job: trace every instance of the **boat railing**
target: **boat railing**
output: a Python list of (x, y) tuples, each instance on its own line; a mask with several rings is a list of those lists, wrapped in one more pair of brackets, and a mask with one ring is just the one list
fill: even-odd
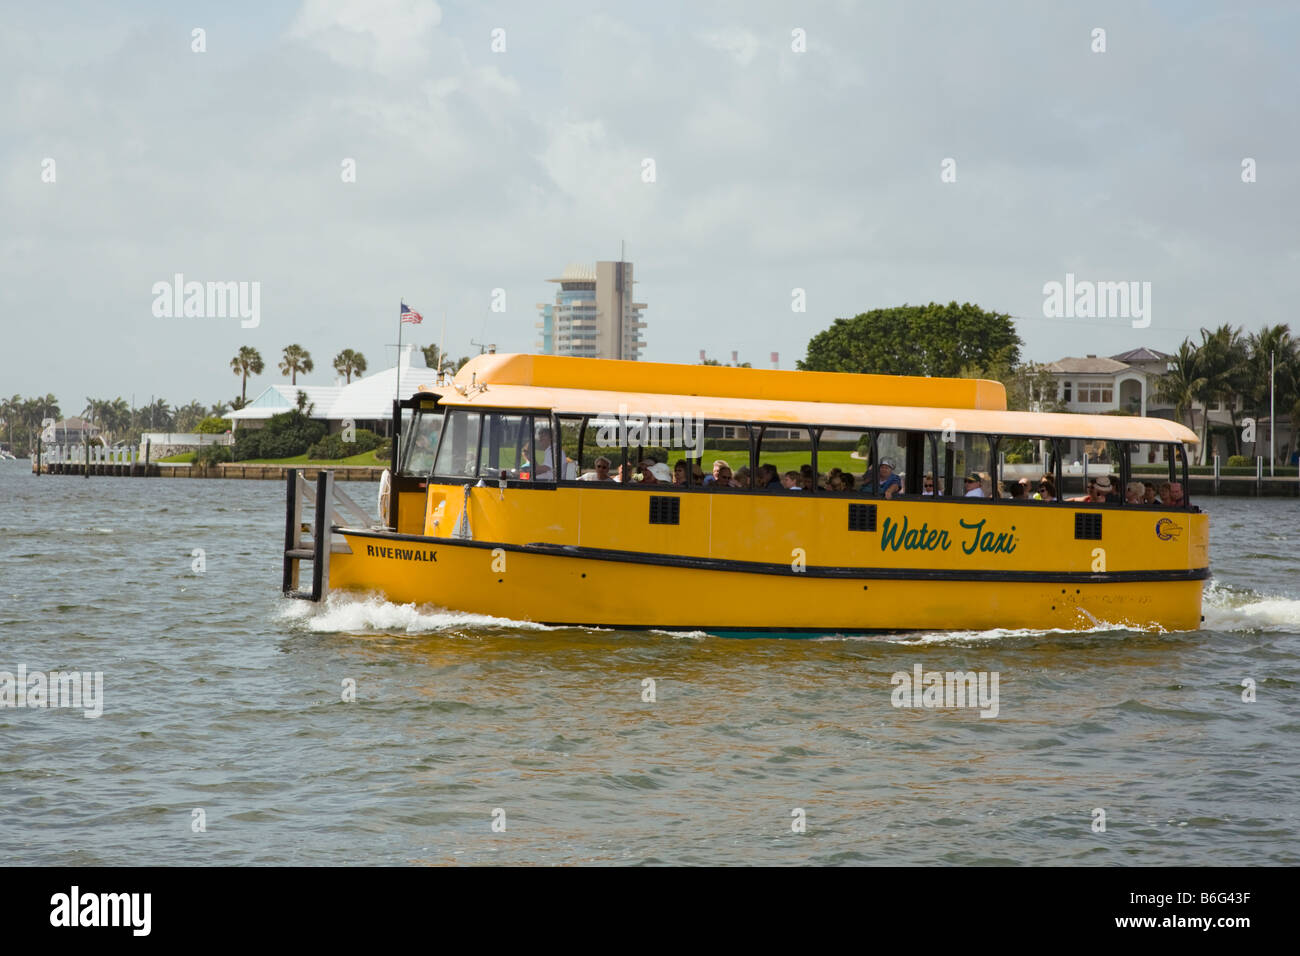
[[(339, 526), (368, 528), (374, 525), (374, 519), (345, 492), (338, 488), (333, 471), (321, 469), (314, 489), (301, 470), (291, 469), (286, 472), (286, 503), (285, 542), (283, 558), (282, 592), (287, 596), (319, 603), (328, 591), (330, 555), (336, 553), (352, 553), (345, 539), (335, 533), (334, 529)], [(311, 581), (309, 590), (300, 587), (301, 564), (304, 560), (311, 562)], [(311, 522), (303, 522), (304, 514), (311, 514)]]

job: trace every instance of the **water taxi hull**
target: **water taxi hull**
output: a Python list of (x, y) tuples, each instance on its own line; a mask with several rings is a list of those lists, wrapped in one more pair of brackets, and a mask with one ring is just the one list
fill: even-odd
[(549, 624), (629, 629), (702, 630), (716, 633), (816, 635), (906, 630), (1089, 629), (1107, 625), (1144, 629), (1189, 630), (1199, 627), (1204, 570), (1084, 574), (884, 568), (808, 568), (723, 562), (554, 546), (531, 546), (341, 529), (351, 552), (334, 554), (330, 568), (330, 589), (379, 594), (392, 602), (426, 604), (483, 615)]

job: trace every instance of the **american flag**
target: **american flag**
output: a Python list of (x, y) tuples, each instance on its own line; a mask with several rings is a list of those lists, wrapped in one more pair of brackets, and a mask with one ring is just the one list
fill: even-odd
[(421, 314), (413, 310), (402, 301), (401, 306), (400, 322), (407, 323), (417, 324), (421, 323), (423, 318)]

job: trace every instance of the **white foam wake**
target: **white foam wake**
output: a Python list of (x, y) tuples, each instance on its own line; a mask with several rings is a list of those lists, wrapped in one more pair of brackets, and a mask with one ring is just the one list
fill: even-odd
[(292, 622), (310, 631), (325, 633), (340, 633), (374, 631), (387, 632), (425, 633), (459, 629), (506, 628), (513, 630), (553, 630), (540, 624), (444, 609), (432, 605), (396, 604), (375, 596), (359, 597), (333, 593), (321, 604), (295, 600), (287, 601), (280, 613), (280, 620)]
[(1248, 631), (1269, 631), (1300, 632), (1300, 601), (1279, 596), (1267, 596), (1251, 590), (1237, 590), (1211, 581), (1205, 590), (1203, 607), (1204, 629), (1229, 632)]

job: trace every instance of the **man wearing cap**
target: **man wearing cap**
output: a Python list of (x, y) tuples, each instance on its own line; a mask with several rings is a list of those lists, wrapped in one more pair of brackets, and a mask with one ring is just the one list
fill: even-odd
[(893, 473), (894, 466), (892, 460), (886, 458), (881, 460), (878, 470), (878, 491), (887, 498), (891, 498), (901, 492), (901, 481), (897, 475)]
[(965, 488), (964, 497), (984, 497), (980, 476), (973, 472), (967, 474), (964, 479), (964, 486)]

